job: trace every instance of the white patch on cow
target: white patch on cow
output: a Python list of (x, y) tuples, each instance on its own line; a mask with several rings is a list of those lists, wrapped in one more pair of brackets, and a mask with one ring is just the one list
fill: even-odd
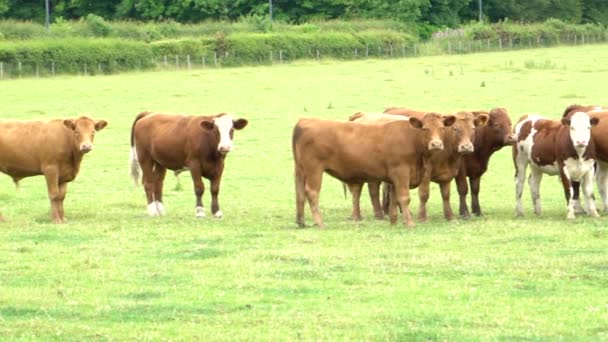
[(591, 135), (591, 129), (590, 118), (588, 114), (584, 112), (575, 112), (570, 118), (570, 127), (569, 131), (570, 137), (579, 157), (584, 153), (587, 146), (589, 142)]
[(223, 216), (223, 214), (221, 210), (218, 210), (214, 215), (214, 217), (218, 218), (222, 218)]
[(220, 135), (220, 141), (218, 145), (218, 150), (225, 153), (230, 152), (233, 148), (233, 141), (230, 135), (230, 131), (232, 130), (233, 126), (233, 120), (232, 116), (228, 115), (223, 115), (214, 119), (214, 123), (218, 128)]
[(197, 206), (196, 208), (196, 212), (195, 217), (198, 218), (204, 218), (206, 215), (204, 211), (204, 207), (200, 206)]
[(584, 176), (589, 172), (593, 173), (595, 161), (592, 159), (583, 160), (583, 158), (579, 158), (577, 159), (573, 158), (569, 158), (564, 161), (564, 172), (572, 182), (573, 181), (581, 182)]
[(166, 212), (165, 211), (164, 206), (161, 202), (157, 201), (152, 201), (154, 202), (149, 203), (147, 207), (147, 212), (149, 216), (164, 216)]
[(559, 168), (557, 162), (553, 162), (555, 163), (539, 166), (538, 164), (537, 166), (542, 172), (552, 176), (560, 174), (559, 173)]

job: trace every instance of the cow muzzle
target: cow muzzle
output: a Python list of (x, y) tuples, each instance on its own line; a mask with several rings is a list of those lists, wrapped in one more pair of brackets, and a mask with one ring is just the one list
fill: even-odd
[(507, 136), (506, 136), (504, 140), (504, 144), (507, 145), (514, 145), (516, 142), (517, 138), (516, 134), (511, 134)]
[(93, 147), (92, 144), (85, 143), (80, 145), (80, 151), (83, 153), (87, 153), (91, 151)]
[(429, 150), (443, 150), (443, 142), (440, 140), (434, 140), (429, 143)]
[(231, 150), (231, 147), (220, 146), (222, 147), (218, 147), (218, 151), (219, 153), (224, 155), (228, 154)]
[(579, 148), (583, 148), (587, 146), (588, 145), (588, 141), (576, 141), (576, 147)]
[(460, 144), (458, 148), (458, 152), (461, 153), (471, 153), (474, 151), (474, 147), (472, 143), (468, 142), (470, 143), (462, 144)]

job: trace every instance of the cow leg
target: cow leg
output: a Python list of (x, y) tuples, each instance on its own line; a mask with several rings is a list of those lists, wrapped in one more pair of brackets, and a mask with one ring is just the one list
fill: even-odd
[(517, 153), (514, 147), (514, 159), (516, 171), (515, 177), (516, 183), (516, 215), (520, 217), (524, 215), (523, 211), (522, 200), (523, 190), (525, 182), (526, 170), (528, 165), (527, 156), (522, 152)]
[(383, 219), (384, 214), (383, 211), (380, 201), (380, 182), (368, 182), (368, 189), (373, 209), (375, 218), (379, 219)]
[(382, 182), (382, 209), (384, 214), (389, 214), (390, 207), (390, 203), (392, 191), (392, 186), (390, 183), (386, 182)]
[(193, 183), (195, 198), (195, 218), (201, 218), (205, 217), (204, 209), (202, 201), (202, 197), (204, 192), (204, 184), (202, 180), (202, 174), (200, 170), (200, 166), (196, 165), (192, 165), (189, 167), (191, 176)]
[(142, 183), (146, 194), (147, 204), (147, 212), (149, 216), (160, 216), (155, 200), (154, 193), (155, 188), (154, 175), (154, 162), (144, 154), (138, 151), (138, 158), (142, 172)]
[(593, 170), (588, 172), (584, 175), (581, 183), (584, 196), (585, 196), (585, 202), (587, 210), (588, 215), (594, 217), (599, 217), (593, 196), (593, 182), (594, 174), (593, 176)]
[[(391, 225), (392, 225), (396, 224), (397, 220), (397, 197), (395, 193), (395, 186), (386, 186), (385, 188), (390, 192), (388, 195), (389, 208), (388, 212)], [(389, 183), (384, 183), (387, 184)]]
[(479, 201), (480, 183), (480, 177), (474, 177), (476, 178), (471, 178), (469, 179), (471, 191), (471, 203), (473, 214), (477, 216), (481, 216), (483, 215), (480, 207)]
[[(419, 206), (419, 220), (422, 222), (427, 220), (427, 214), (426, 205), (430, 196), (430, 187), (431, 169), (429, 161), (424, 161), (424, 172), (421, 179), (418, 189), (420, 203)], [(404, 212), (406, 208), (401, 207), (402, 211)]]
[(466, 219), (470, 217), (470, 215), (466, 200), (468, 193), (468, 188), (466, 179), (466, 175), (461, 171), (456, 175), (456, 182), (457, 190), (459, 194), (459, 212), (460, 216)]
[(541, 211), (540, 194), (540, 185), (543, 175), (541, 170), (532, 166), (530, 175), (528, 181), (531, 193), (534, 209), (534, 213), (537, 215), (541, 215), (542, 209)]
[(154, 178), (154, 187), (153, 189), (156, 208), (158, 215), (162, 216), (166, 214), (162, 200), (163, 188), (164, 180), (166, 173), (166, 168), (157, 163), (155, 163), (153, 171), (154, 171), (153, 180)]
[[(584, 213), (585, 211), (582, 206), (580, 202), (580, 189), (581, 183), (577, 181), (572, 181), (571, 183), (572, 197), (572, 203), (574, 210), (576, 214)], [(568, 194), (566, 194), (566, 201), (568, 201)]]
[(65, 182), (60, 184), (59, 185), (58, 187), (61, 200), (59, 210), (60, 216), (62, 220), (63, 223), (66, 223), (67, 221), (65, 218), (63, 203), (67, 192), (67, 186), (68, 184), (69, 183)]
[(448, 181), (447, 182), (443, 182), (439, 184), (442, 197), (443, 205), (443, 210), (445, 219), (449, 221), (454, 219), (453, 211), (452, 210), (450, 203), (450, 189), (451, 183), (452, 182)]
[(319, 228), (324, 228), (324, 226), (320, 212), (319, 205), (319, 194), (321, 189), (323, 170), (316, 170), (310, 173), (306, 178), (305, 187), (305, 193), (308, 200), (312, 215), (313, 221)]
[(305, 179), (300, 168), (296, 164), (295, 169), (295, 182), (296, 204), (296, 224), (301, 228), (305, 227), (304, 213), (305, 201), (306, 200), (305, 193)]
[(604, 212), (608, 212), (608, 164), (597, 160), (596, 180), (598, 188), (602, 203), (602, 207)]
[(411, 212), (409, 209), (410, 198), (409, 189), (409, 185), (399, 185), (396, 183), (394, 183), (395, 191), (395, 196), (397, 199), (397, 201), (401, 207), (404, 223), (408, 227), (414, 227), (414, 222), (412, 218)]
[(218, 198), (220, 186), (221, 176), (221, 174), (215, 178), (210, 180), (211, 202), (211, 212), (215, 218), (222, 218), (223, 214), (221, 210), (220, 210)]
[(351, 219), (355, 221), (361, 221), (362, 219), (360, 211), (360, 198), (363, 184), (348, 184), (348, 186), (352, 196), (352, 208)]
[(54, 167), (46, 167), (43, 171), (46, 180), (47, 186), (48, 196), (50, 200), (51, 208), (51, 217), (54, 223), (64, 223), (61, 214), (61, 207), (63, 200), (61, 193), (59, 189), (58, 176), (58, 172), (57, 168), (53, 166)]

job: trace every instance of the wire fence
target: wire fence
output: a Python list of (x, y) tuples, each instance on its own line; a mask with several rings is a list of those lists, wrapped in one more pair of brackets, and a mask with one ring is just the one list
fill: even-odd
[(608, 42), (608, 33), (597, 35), (567, 35), (549, 40), (540, 36), (525, 38), (503, 38), (479, 40), (468, 40), (461, 37), (433, 39), (424, 43), (409, 45), (369, 45), (359, 48), (346, 48), (342, 47), (324, 48), (309, 47), (307, 51), (298, 54), (289, 49), (270, 49), (263, 53), (238, 55), (239, 53), (229, 51), (221, 53), (215, 52), (205, 55), (164, 55), (145, 60), (141, 59), (130, 63), (120, 59), (107, 61), (71, 63), (63, 68), (52, 59), (41, 63), (12, 62), (0, 61), (0, 80), (28, 77), (51, 77), (62, 74), (77, 74), (87, 76), (116, 73), (125, 71), (157, 69), (162, 70), (176, 70), (225, 67), (245, 65), (263, 65), (282, 64), (300, 60), (313, 60), (334, 59), (351, 60), (371, 58), (389, 59), (394, 58), (410, 58), (445, 55), (459, 55), (477, 53), (529, 49), (558, 46), (575, 46), (604, 43)]

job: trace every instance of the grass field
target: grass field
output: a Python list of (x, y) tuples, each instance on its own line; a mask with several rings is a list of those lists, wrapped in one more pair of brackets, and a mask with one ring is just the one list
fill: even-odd
[[(544, 212), (541, 218), (533, 215), (527, 187), (525, 197), (526, 218), (514, 218), (514, 171), (508, 148), (496, 153), (482, 182), (481, 203), (486, 216), (465, 221), (444, 222), (437, 187), (432, 187), (428, 221), (411, 230), (374, 220), (366, 195), (363, 204), (365, 219), (359, 223), (349, 222), (350, 200), (343, 197), (341, 183), (325, 175), (320, 207), (328, 229), (296, 229), (291, 130), (299, 117), (345, 118), (357, 111), (381, 111), (385, 106), (398, 105), (438, 111), (507, 107), (513, 120), (530, 111), (557, 118), (569, 103), (607, 104), (605, 85), (608, 75), (608, 45), (413, 59), (304, 63), (266, 67), (140, 73), (111, 76), (13, 80), (0, 82), (0, 117), (26, 119), (68, 117), (86, 113), (109, 122), (109, 126), (96, 136), (94, 151), (85, 157), (79, 177), (69, 185), (65, 205), (67, 225), (52, 225), (43, 177), (24, 179), (18, 191), (6, 175), (0, 183), (0, 211), (8, 221), (0, 225), (0, 339), (30, 340), (452, 340), (608, 340), (608, 218), (566, 220), (565, 202), (557, 178), (546, 177), (541, 188)], [(146, 217), (144, 189), (134, 186), (128, 174), (129, 130), (135, 114), (144, 110), (200, 114), (227, 111), (249, 120), (249, 126), (235, 134), (236, 150), (229, 154), (219, 197), (224, 219), (195, 219), (192, 187), (188, 176), (181, 175), (182, 190), (175, 190), (175, 179), (170, 174), (165, 184), (166, 217)], [(208, 190), (203, 197), (208, 211), (210, 199)], [(454, 187), (451, 205), (458, 207)]]

